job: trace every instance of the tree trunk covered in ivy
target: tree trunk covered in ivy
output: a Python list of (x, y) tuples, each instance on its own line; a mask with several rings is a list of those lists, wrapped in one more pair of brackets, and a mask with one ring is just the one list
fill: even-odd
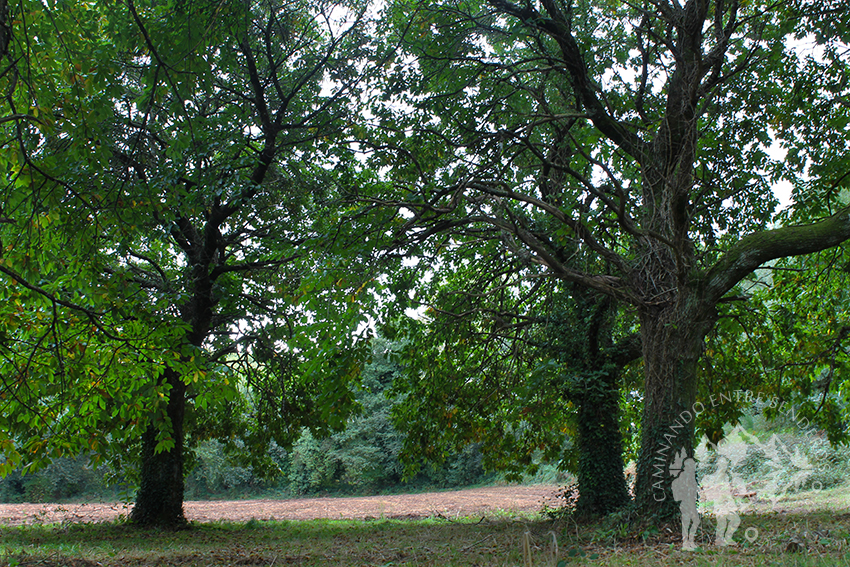
[(577, 440), (578, 458), (576, 473), (579, 495), (575, 510), (580, 514), (608, 514), (628, 503), (630, 499), (624, 472), (623, 443), (620, 427), (620, 379), (623, 366), (640, 356), (640, 341), (636, 336), (628, 335), (614, 343), (614, 326), (617, 315), (617, 305), (612, 299), (589, 291), (578, 286), (572, 286), (570, 304), (559, 325), (561, 357), (568, 374), (565, 396), (578, 406)]
[(585, 393), (579, 403), (578, 416), (578, 435), (579, 457), (576, 475), (579, 488), (579, 496), (575, 510), (580, 514), (607, 514), (616, 510), (629, 502), (630, 498), (624, 473), (623, 444), (619, 421), (620, 411), (619, 405), (620, 393), (618, 386), (619, 369), (612, 368), (601, 371), (596, 388)]
[(157, 452), (159, 428), (154, 424), (150, 424), (142, 436), (142, 450), (140, 470), (140, 485), (136, 498), (135, 505), (130, 515), (130, 520), (139, 525), (153, 525), (167, 527), (179, 527), (186, 524), (183, 508), (184, 486), (184, 436), (183, 427), (186, 399), (185, 400), (186, 386), (178, 374), (170, 369), (165, 372), (165, 380), (171, 388), (168, 394), (168, 401), (165, 413), (173, 442), (173, 446), (169, 449)]

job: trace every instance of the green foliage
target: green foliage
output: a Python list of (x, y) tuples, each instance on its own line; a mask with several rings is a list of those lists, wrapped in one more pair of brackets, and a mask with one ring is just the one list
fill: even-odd
[[(307, 426), (321, 433), (341, 428), (356, 405), (354, 392), (368, 346), (368, 332), (358, 333), (374, 273), (360, 259), (369, 252), (345, 225), (341, 197), (356, 168), (351, 148), (334, 143), (348, 127), (359, 91), (365, 5), (318, 1), (260, 2), (193, 3), (17, 3), (0, 13), (3, 31), (0, 118), (3, 140), (0, 150), (0, 267), (5, 283), (0, 289), (0, 405), (0, 477), (23, 465), (28, 472), (42, 468), (55, 458), (92, 452), (95, 464), (106, 463), (136, 479), (162, 467), (137, 465), (170, 453), (175, 467), (182, 467), (183, 449), (216, 437), (261, 475), (276, 468), (265, 451), (271, 440), (290, 446)], [(162, 494), (182, 499), (182, 474), (177, 470)], [(336, 253), (346, 245), (353, 249), (344, 263)]]
[[(449, 453), (462, 450), (468, 443), (480, 443), (485, 453), (485, 467), (517, 475), (534, 470), (540, 461), (554, 461), (560, 457), (572, 410), (555, 383), (559, 365), (545, 349), (533, 347), (544, 339), (543, 323), (531, 324), (542, 316), (535, 310), (549, 288), (535, 288), (525, 297), (521, 291), (526, 274), (519, 262), (511, 264), (504, 254), (486, 255), (473, 262), (482, 247), (454, 247), (452, 262), (420, 266), (423, 275), (415, 295), (402, 288), (395, 290), (396, 318), (389, 321), (385, 331), (403, 339), (399, 352), (404, 371), (392, 387), (400, 402), (392, 411), (397, 426), (405, 431), (405, 459), (410, 473), (418, 469), (422, 459), (439, 464)], [(417, 306), (421, 315), (407, 317), (403, 309)]]
[[(298, 485), (379, 484), (393, 478), (399, 444), (378, 401), (356, 394), (368, 348), (365, 312), (378, 303), (378, 259), (408, 258), (385, 288), (394, 296), (385, 319), (387, 335), (402, 338), (406, 378), (398, 381), (394, 420), (412, 423), (404, 442), (438, 463), (473, 442), (487, 449), (485, 464), (518, 473), (571, 453), (563, 437), (578, 430), (580, 401), (614, 398), (615, 351), (590, 348), (575, 330), (593, 322), (593, 315), (570, 310), (571, 284), (634, 307), (647, 339), (643, 464), (671, 420), (703, 391), (748, 388), (800, 406), (800, 414), (840, 441), (848, 405), (844, 282), (822, 285), (816, 274), (837, 274), (823, 258), (775, 267), (802, 271), (800, 280), (781, 273), (771, 284), (780, 300), (756, 299), (749, 313), (719, 301), (759, 263), (837, 245), (848, 233), (841, 217), (797, 229), (760, 233), (774, 221), (805, 224), (848, 205), (847, 11), (807, 1), (785, 4), (712, 2), (669, 7), (584, 1), (565, 7), (482, 0), (393, 2), (383, 7), (380, 22), (369, 22), (369, 4), (354, 0), (52, 3), (23, 0), (0, 9), (0, 452), (0, 475), (43, 469), (54, 459), (92, 453), (93, 462), (144, 476), (156, 455), (174, 454), (173, 494), (182, 494), (182, 451), (219, 437), (224, 454), (258, 475), (272, 475), (281, 465), (267, 447), (295, 448)], [(795, 206), (776, 217), (772, 182), (791, 182)], [(699, 424), (711, 435), (742, 408), (729, 403)], [(719, 320), (699, 384), (695, 373), (703, 342)], [(625, 335), (631, 321), (603, 325), (607, 337)], [(221, 469), (216, 451), (197, 455), (210, 471)], [(758, 354), (762, 372), (734, 375)], [(566, 332), (538, 324), (561, 316)], [(767, 153), (774, 140), (787, 152), (783, 158)], [(211, 486), (231, 483), (210, 472)], [(814, 294), (794, 292), (804, 279)], [(589, 351), (613, 359), (588, 362)], [(361, 404), (363, 421), (347, 421)]]
[[(391, 412), (397, 400), (387, 397), (387, 389), (401, 371), (391, 359), (392, 345), (384, 340), (374, 339), (371, 360), (363, 369), (363, 389), (358, 391), (357, 398), (363, 410), (349, 418), (345, 429), (322, 436), (305, 429), (295, 443), (287, 451), (272, 440), (266, 450), (269, 459), (256, 468), (244, 457), (244, 440), (238, 436), (227, 443), (214, 439), (201, 441), (187, 457), (186, 497), (192, 499), (270, 495), (306, 495), (320, 493), (354, 493), (363, 494), (410, 489), (461, 487), (485, 482), (495, 478), (483, 470), (481, 446), (470, 445), (449, 456), (441, 467), (426, 467), (414, 478), (404, 481), (400, 456), (404, 435), (393, 427)], [(22, 476), (18, 469), (0, 481), (0, 502), (59, 501), (109, 493), (102, 474), (95, 472), (83, 456), (74, 460), (59, 459), (42, 470)], [(112, 478), (113, 482), (124, 483), (123, 478)]]
[[(224, 446), (220, 441), (212, 439), (201, 443), (195, 450), (191, 462), (191, 470), (186, 480), (186, 489), (187, 497), (191, 499), (204, 499), (222, 495), (238, 496), (255, 492), (267, 486), (269, 481), (264, 481), (249, 467), (240, 466), (233, 461), (224, 450)], [(285, 452), (273, 443), (269, 448), (269, 453), (276, 462), (281, 462), (285, 457)]]
[(825, 431), (832, 443), (845, 443), (848, 439), (847, 421), (850, 416), (850, 384), (846, 378), (850, 372), (850, 323), (845, 314), (850, 303), (846, 253), (841, 247), (818, 255), (779, 261), (759, 273), (758, 278), (742, 283), (740, 300), (724, 306), (716, 331), (709, 338), (702, 371), (704, 378), (704, 399), (722, 392), (733, 399), (703, 414), (701, 427), (710, 437), (726, 422), (734, 422), (759, 400), (766, 404), (765, 413), (770, 417), (786, 417), (792, 409), (798, 422), (812, 428)]
[[(398, 356), (406, 371), (397, 378), (393, 391), (401, 397), (394, 411), (395, 422), (406, 434), (403, 455), (410, 474), (423, 460), (441, 464), (449, 453), (461, 451), (470, 443), (480, 444), (486, 469), (504, 472), (512, 479), (535, 473), (541, 463), (556, 463), (560, 469), (578, 473), (582, 494), (582, 510), (610, 511), (629, 499), (623, 477), (622, 443), (619, 420), (620, 374), (623, 365), (639, 356), (640, 344), (613, 301), (580, 288), (536, 278), (541, 273), (524, 261), (511, 259), (496, 240), (466, 244), (437, 243), (435, 254), (444, 245), (452, 254), (432, 263), (420, 260), (420, 284), (412, 291), (396, 285), (394, 315), (385, 328), (403, 341)], [(403, 311), (418, 306), (417, 316)]]
[[(424, 447), (450, 444), (460, 428), (519, 458), (516, 467), (527, 465), (540, 433), (519, 428), (488, 437), (480, 421), (507, 423), (503, 392), (524, 394), (525, 385), (502, 379), (502, 373), (529, 376), (546, 363), (514, 350), (519, 341), (461, 341), (495, 335), (483, 313), (496, 314), (513, 332), (526, 321), (505, 316), (494, 304), (502, 287), (522, 296), (546, 278), (592, 290), (633, 307), (644, 341), (643, 408), (637, 490), (647, 510), (673, 500), (651, 494), (653, 461), (666, 445), (664, 437), (677, 418), (711, 388), (748, 385), (741, 381), (701, 380), (697, 370), (705, 341), (736, 284), (765, 262), (833, 247), (850, 236), (846, 205), (838, 196), (847, 183), (847, 11), (803, 0), (778, 7), (768, 2), (712, 2), (671, 4), (515, 2), (501, 0), (399, 1), (386, 6), (387, 43), (401, 47), (379, 84), (383, 95), (373, 101), (381, 142), (372, 159), (393, 181), (374, 199), (399, 207), (398, 232), (407, 252), (436, 271), (452, 272), (435, 283), (421, 277), (415, 290), (402, 289), (399, 313), (416, 302), (436, 308), (420, 317), (436, 320), (448, 311), (450, 323), (432, 323), (431, 336), (420, 332), (410, 349), (425, 345), (432, 368), (412, 367), (411, 403), (433, 408), (429, 426), (417, 426), (416, 439)], [(781, 180), (792, 185), (798, 208), (779, 216), (773, 186)], [(510, 356), (489, 375), (469, 362)], [(716, 433), (735, 407), (715, 411), (714, 422), (699, 425)], [(468, 385), (469, 399), (448, 394), (451, 381)], [(681, 443), (690, 452), (694, 435), (689, 422)], [(546, 400), (553, 416), (564, 414), (555, 396)], [(813, 221), (843, 208), (843, 213), (820, 225)], [(774, 143), (788, 151), (787, 157), (768, 150)], [(767, 230), (776, 220), (787, 226), (772, 233)], [(524, 282), (504, 282), (522, 271)]]
[[(392, 361), (394, 345), (378, 338), (374, 342), (372, 359), (363, 372), (364, 388), (358, 395), (363, 411), (350, 419), (345, 430), (319, 440), (306, 432), (295, 445), (289, 455), (288, 486), (294, 494), (303, 494), (324, 491), (374, 492), (403, 486), (404, 472), (401, 456), (405, 435), (395, 427), (391, 415), (399, 400), (390, 396), (389, 388), (400, 376), (401, 368)], [(409, 481), (412, 486), (439, 487), (456, 487), (479, 483), (491, 477), (483, 470), (481, 446), (469, 443), (450, 455), (441, 466), (425, 468)]]
[[(847, 482), (846, 470), (850, 463), (850, 445), (833, 446), (824, 436), (801, 433), (799, 425), (791, 418), (767, 418), (762, 410), (749, 409), (739, 420), (748, 433), (755, 435), (763, 445), (776, 441), (782, 448), (782, 452), (772, 456), (753, 446), (748, 447), (747, 453), (735, 466), (735, 473), (765, 501), (771, 497), (770, 490), (776, 491), (776, 496), (783, 498), (802, 492), (810, 492), (810, 497), (817, 498), (820, 491), (842, 486)], [(711, 450), (699, 463), (697, 470), (698, 479), (716, 471), (717, 454)], [(773, 483), (768, 492), (764, 492), (768, 483)]]
[(24, 475), (18, 469), (0, 480), (0, 502), (63, 502), (70, 499), (77, 499), (89, 497), (99, 497), (107, 493), (103, 475), (94, 470), (87, 455), (81, 455), (75, 458), (58, 458), (42, 470)]

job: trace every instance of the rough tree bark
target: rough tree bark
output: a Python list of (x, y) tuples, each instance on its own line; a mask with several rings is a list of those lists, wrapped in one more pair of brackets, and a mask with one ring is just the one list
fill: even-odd
[(642, 420), (641, 450), (639, 455), (635, 488), (636, 504), (639, 510), (651, 510), (666, 517), (678, 509), (670, 493), (669, 466), (676, 453), (683, 450), (691, 456), (693, 452), (694, 420), (693, 412), (697, 390), (697, 364), (702, 353), (704, 338), (714, 321), (712, 308), (705, 312), (697, 306), (674, 306), (665, 309), (647, 310), (641, 313), (641, 330), (643, 341), (645, 403)]
[(710, 401), (696, 399), (697, 383), (697, 363), (703, 354), (704, 340), (716, 321), (716, 306), (723, 296), (743, 278), (765, 263), (774, 259), (811, 253), (836, 246), (850, 238), (850, 206), (830, 217), (810, 225), (786, 227), (752, 234), (738, 241), (710, 269), (694, 273), (676, 288), (675, 300), (670, 300), (656, 309), (641, 308), (641, 331), (644, 343), (645, 399), (642, 427), (641, 449), (636, 480), (636, 502), (640, 510), (664, 517), (676, 513), (677, 509), (670, 494), (669, 467), (675, 454), (683, 450), (692, 456), (696, 413), (710, 410)]

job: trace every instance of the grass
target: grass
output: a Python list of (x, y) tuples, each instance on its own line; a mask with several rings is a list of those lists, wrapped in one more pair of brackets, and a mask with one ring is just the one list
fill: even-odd
[[(846, 507), (790, 513), (761, 513), (744, 517), (735, 538), (742, 542), (738, 547), (721, 549), (711, 545), (714, 527), (711, 518), (703, 517), (698, 538), (704, 547), (694, 552), (681, 551), (678, 526), (631, 526), (612, 518), (596, 523), (545, 520), (542, 516), (518, 517), (503, 512), (484, 518), (402, 520), (378, 519), (367, 521), (335, 520), (194, 524), (190, 530), (176, 531), (143, 530), (123, 523), (38, 525), (0, 528), (0, 564), (23, 567), (214, 566), (274, 566), (278, 565), (329, 566), (493, 566), (556, 567), (560, 565), (652, 566), (691, 566), (850, 567), (850, 515)], [(847, 487), (832, 496), (846, 502)], [(748, 542), (743, 535), (758, 535)]]
[(63, 525), (4, 528), (0, 531), (0, 563), (24, 565), (182, 565), (339, 565), (490, 565), (493, 557), (503, 557), (505, 561), (520, 561), (519, 542), (525, 527), (520, 523), (499, 520), (491, 522), (455, 521), (437, 518), (417, 521), (389, 520), (362, 521), (324, 520), (289, 522), (264, 522), (199, 524), (188, 530), (174, 532), (143, 530), (120, 524)]

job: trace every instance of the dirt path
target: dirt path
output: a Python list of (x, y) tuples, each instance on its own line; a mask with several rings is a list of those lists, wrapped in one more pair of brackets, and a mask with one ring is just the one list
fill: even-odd
[[(281, 500), (203, 501), (185, 502), (185, 514), (190, 521), (205, 522), (220, 520), (234, 521), (265, 520), (294, 520), (324, 518), (338, 519), (397, 518), (421, 518), (439, 515), (448, 517), (488, 515), (523, 512), (539, 512), (544, 504), (555, 505), (558, 487), (549, 485), (503, 486), (419, 494), (340, 498), (312, 498)], [(100, 504), (0, 504), (0, 524), (13, 525), (40, 523), (110, 521), (129, 512), (129, 506), (119, 503)]]

